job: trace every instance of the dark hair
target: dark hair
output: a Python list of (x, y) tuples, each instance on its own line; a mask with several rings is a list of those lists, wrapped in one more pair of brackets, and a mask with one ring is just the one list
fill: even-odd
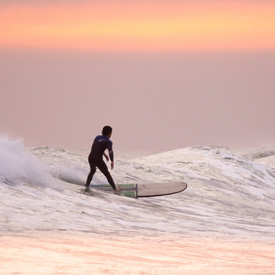
[(103, 136), (107, 136), (107, 135), (112, 133), (112, 128), (109, 126), (104, 126), (104, 127), (102, 131)]

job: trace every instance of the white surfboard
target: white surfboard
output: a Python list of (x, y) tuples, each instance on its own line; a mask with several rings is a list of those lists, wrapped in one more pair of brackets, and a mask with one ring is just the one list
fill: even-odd
[[(169, 182), (167, 183), (149, 183), (127, 184), (118, 184), (118, 185), (121, 189), (120, 194), (124, 196), (135, 198), (149, 197), (162, 196), (169, 195), (177, 193), (184, 191), (187, 187), (187, 184), (183, 182)], [(90, 188), (94, 188), (100, 190), (108, 192), (113, 192), (113, 191), (110, 185), (104, 185), (90, 185)]]
[[(187, 184), (183, 182), (167, 182), (165, 183), (149, 183), (127, 184), (117, 184), (121, 189), (120, 195), (128, 197), (136, 198), (149, 197), (162, 196), (169, 195), (181, 192), (187, 188)], [(89, 188), (94, 189), (101, 190), (105, 192), (114, 192), (112, 188), (109, 184), (95, 185), (91, 184)], [(85, 187), (85, 183), (81, 181), (73, 180), (68, 178), (62, 177), (60, 179), (66, 182), (76, 184)]]

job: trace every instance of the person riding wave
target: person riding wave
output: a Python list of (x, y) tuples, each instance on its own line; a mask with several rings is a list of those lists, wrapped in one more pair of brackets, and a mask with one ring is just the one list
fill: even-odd
[[(87, 178), (86, 185), (87, 189), (89, 187), (97, 168), (102, 172), (115, 192), (119, 192), (120, 188), (116, 186), (112, 177), (103, 159), (103, 155), (105, 157), (107, 161), (111, 160), (111, 169), (115, 168), (114, 167), (114, 155), (112, 147), (113, 143), (110, 139), (112, 134), (112, 128), (109, 126), (105, 126), (102, 131), (102, 135), (98, 135), (94, 140), (88, 159), (90, 167), (90, 172)], [(109, 153), (109, 159), (106, 153), (105, 152), (107, 148)]]

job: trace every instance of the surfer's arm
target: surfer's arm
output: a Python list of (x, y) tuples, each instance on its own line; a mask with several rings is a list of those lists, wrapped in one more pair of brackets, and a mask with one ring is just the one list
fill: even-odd
[(114, 165), (114, 155), (112, 147), (112, 142), (110, 141), (107, 148), (108, 148), (109, 153), (109, 157), (111, 161), (111, 169), (113, 169)]
[(104, 157), (105, 157), (108, 162), (109, 160), (109, 159), (108, 155), (104, 152)]
[(112, 142), (110, 142), (107, 147), (107, 148), (109, 152), (109, 157), (112, 163), (113, 161), (114, 163), (114, 155), (112, 147)]

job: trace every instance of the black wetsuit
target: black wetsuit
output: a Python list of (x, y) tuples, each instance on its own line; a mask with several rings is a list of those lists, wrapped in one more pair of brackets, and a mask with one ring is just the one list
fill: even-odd
[(105, 150), (108, 149), (109, 153), (110, 159), (113, 163), (114, 157), (114, 156), (112, 148), (112, 142), (108, 137), (101, 135), (102, 136), (97, 136), (94, 141), (89, 156), (88, 160), (90, 165), (90, 169), (91, 169), (87, 179), (86, 185), (87, 187), (89, 186), (96, 171), (96, 166), (103, 173), (114, 190), (116, 189), (115, 183), (114, 182), (103, 159), (103, 155)]

